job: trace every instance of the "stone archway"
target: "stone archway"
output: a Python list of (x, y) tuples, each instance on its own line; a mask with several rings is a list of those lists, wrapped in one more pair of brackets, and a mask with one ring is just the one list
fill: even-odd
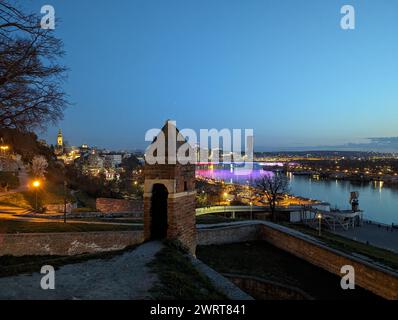
[(151, 216), (151, 239), (163, 239), (167, 237), (168, 221), (168, 207), (167, 209), (168, 201), (168, 191), (164, 184), (154, 184), (152, 189), (151, 206), (150, 212)]

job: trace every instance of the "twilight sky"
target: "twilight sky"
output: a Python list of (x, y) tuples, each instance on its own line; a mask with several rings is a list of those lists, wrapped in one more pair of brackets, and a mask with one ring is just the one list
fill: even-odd
[[(168, 118), (176, 120), (179, 128), (254, 128), (256, 149), (281, 149), (363, 142), (368, 137), (398, 137), (398, 2), (393, 0), (202, 0), (25, 0), (18, 2), (39, 13), (42, 5), (50, 4), (55, 7), (57, 19), (63, 20), (56, 26), (57, 35), (64, 41), (67, 54), (64, 61), (70, 69), (66, 90), (74, 104), (65, 112), (65, 119), (59, 125), (63, 130), (66, 139), (74, 146), (84, 143), (115, 149), (145, 148), (144, 134), (147, 129), (160, 127)], [(356, 10), (356, 29), (347, 31), (340, 29), (340, 8), (345, 4), (352, 4)], [(58, 126), (41, 135), (51, 143), (55, 142)]]

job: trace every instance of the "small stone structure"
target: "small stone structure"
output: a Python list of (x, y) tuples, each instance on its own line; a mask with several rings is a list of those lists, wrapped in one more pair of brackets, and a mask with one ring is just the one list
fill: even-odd
[(194, 254), (196, 247), (196, 231), (195, 204), (196, 200), (195, 181), (195, 165), (191, 164), (181, 165), (175, 158), (175, 154), (169, 153), (169, 145), (174, 144), (177, 149), (186, 142), (172, 121), (167, 121), (161, 131), (147, 151), (157, 143), (164, 141), (164, 159), (163, 163), (148, 164), (147, 157), (144, 170), (145, 175), (144, 194), (144, 232), (146, 240), (155, 239), (174, 239), (178, 240)]
[[(47, 204), (46, 206), (45, 204), (46, 213), (63, 213), (65, 209), (65, 205), (63, 204)], [(66, 202), (66, 213), (70, 214), (71, 213), (73, 209), (77, 208), (77, 204), (68, 202), (67, 204)]]

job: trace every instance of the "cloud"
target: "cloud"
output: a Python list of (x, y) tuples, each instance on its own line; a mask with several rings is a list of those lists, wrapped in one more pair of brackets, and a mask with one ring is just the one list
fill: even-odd
[(366, 139), (367, 141), (360, 143), (349, 143), (341, 145), (311, 147), (311, 150), (315, 149), (322, 150), (341, 150), (364, 151), (387, 152), (398, 152), (398, 137), (371, 137)]
[(363, 151), (386, 152), (398, 152), (398, 137), (371, 137), (364, 139), (364, 142), (349, 143), (338, 145), (330, 145), (308, 146), (292, 147), (270, 148), (258, 148), (260, 149), (264, 149), (264, 151), (323, 151)]

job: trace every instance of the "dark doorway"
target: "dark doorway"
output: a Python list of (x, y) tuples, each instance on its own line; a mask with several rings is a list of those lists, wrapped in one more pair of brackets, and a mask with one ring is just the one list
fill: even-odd
[(167, 218), (167, 204), (168, 192), (166, 187), (162, 184), (155, 184), (152, 191), (151, 206), (151, 239), (162, 239), (166, 238), (167, 234), (167, 229), (168, 225)]

